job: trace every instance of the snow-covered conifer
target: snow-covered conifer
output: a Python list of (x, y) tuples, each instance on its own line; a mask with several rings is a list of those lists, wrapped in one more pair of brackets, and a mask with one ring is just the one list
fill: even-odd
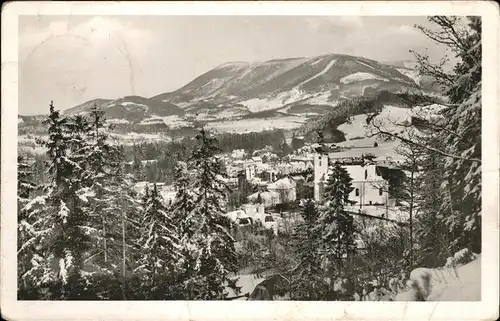
[(316, 229), (320, 236), (321, 248), (326, 258), (336, 262), (339, 269), (344, 258), (355, 251), (354, 239), (356, 232), (353, 217), (343, 208), (350, 203), (348, 198), (350, 193), (353, 189), (350, 177), (346, 169), (337, 162), (331, 168), (331, 173), (326, 184), (324, 192), (324, 206), (319, 216)]
[(143, 273), (145, 285), (151, 291), (153, 298), (157, 299), (166, 298), (161, 295), (167, 296), (172, 294), (170, 293), (157, 294), (159, 289), (163, 289), (161, 282), (175, 276), (178, 271), (178, 267), (183, 264), (183, 255), (178, 234), (177, 228), (174, 224), (170, 213), (168, 213), (161, 196), (158, 191), (156, 184), (154, 184), (152, 189), (147, 191), (144, 198), (144, 206), (141, 223), (142, 235), (140, 242), (142, 249), (139, 261), (140, 269)]
[(202, 128), (197, 137), (197, 145), (192, 154), (190, 161), (196, 173), (193, 183), (193, 189), (196, 194), (194, 208), (187, 222), (188, 226), (192, 226), (195, 231), (190, 243), (192, 249), (190, 257), (194, 260), (193, 275), (188, 279), (186, 287), (190, 299), (222, 299), (228, 295), (228, 288), (236, 289), (236, 279), (229, 276), (237, 272), (237, 258), (234, 245), (235, 241), (230, 233), (231, 223), (229, 219), (224, 216), (228, 189), (222, 179), (228, 175), (222, 170), (222, 164), (216, 155), (219, 151), (216, 138), (211, 136)]
[(315, 230), (319, 214), (315, 203), (311, 200), (306, 200), (304, 204), (301, 212), (304, 222), (295, 227), (293, 235), (294, 248), (298, 258), (298, 264), (292, 272), (292, 294), (294, 300), (320, 300), (324, 297), (326, 288), (323, 277), (324, 275), (322, 268), (321, 259), (318, 247), (319, 246), (318, 235)]

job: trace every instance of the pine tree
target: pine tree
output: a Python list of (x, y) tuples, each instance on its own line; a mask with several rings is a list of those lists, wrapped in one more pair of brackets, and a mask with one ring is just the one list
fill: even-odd
[(146, 192), (144, 199), (144, 210), (141, 225), (143, 233), (141, 239), (142, 249), (142, 254), (139, 263), (144, 271), (146, 287), (150, 290), (152, 299), (163, 299), (173, 293), (165, 289), (163, 282), (168, 282), (170, 277), (174, 276), (182, 262), (183, 255), (177, 229), (173, 222), (173, 220), (162, 201), (162, 198), (158, 191), (155, 183), (152, 190)]
[(111, 264), (117, 265), (122, 255), (121, 228), (124, 218), (123, 214), (132, 201), (130, 197), (131, 182), (125, 178), (123, 163), (123, 151), (117, 146), (111, 145), (107, 131), (111, 128), (105, 124), (104, 112), (95, 105), (91, 108), (90, 117), (90, 127), (88, 131), (87, 154), (86, 161), (91, 175), (89, 186), (93, 194), (91, 207), (92, 213), (92, 221), (99, 233), (95, 238), (97, 247), (101, 255), (103, 266), (108, 266)]
[(174, 187), (176, 190), (176, 197), (170, 209), (172, 213), (174, 221), (180, 228), (181, 237), (185, 239), (189, 239), (194, 235), (195, 231), (193, 223), (196, 221), (192, 218), (194, 206), (195, 196), (192, 190), (192, 183), (187, 168), (187, 163), (179, 161), (175, 166), (174, 183)]
[(448, 157), (445, 164), (445, 174), (447, 185), (451, 195), (449, 204), (445, 203), (442, 209), (442, 214), (449, 229), (456, 237), (451, 245), (455, 252), (466, 247), (477, 253), (481, 251), (481, 161), (472, 161), (472, 159), (481, 160), (481, 154), (481, 21), (479, 17), (469, 17), (469, 23), (470, 33), (462, 41), (461, 50), (458, 55), (462, 60), (455, 68), (454, 84), (449, 87), (448, 92), (451, 104), (456, 104), (455, 108), (448, 109), (446, 113), (450, 118), (449, 127), (450, 131), (445, 134), (446, 152), (455, 155), (461, 155), (461, 159)]
[(227, 287), (237, 290), (236, 280), (229, 275), (237, 273), (237, 258), (234, 245), (235, 239), (230, 235), (231, 221), (224, 216), (227, 188), (222, 179), (228, 175), (222, 170), (222, 165), (216, 155), (219, 151), (216, 139), (208, 135), (203, 128), (197, 136), (198, 144), (192, 153), (190, 160), (192, 164), (192, 168), (196, 169), (196, 176), (193, 182), (193, 189), (196, 194), (193, 212), (186, 219), (185, 226), (193, 226), (195, 231), (190, 243), (191, 252), (190, 256), (194, 261), (194, 276), (189, 278), (186, 285), (189, 299), (222, 299), (228, 296)]
[(310, 200), (306, 200), (301, 213), (304, 220), (304, 222), (295, 227), (293, 235), (293, 240), (296, 254), (299, 261), (297, 266), (292, 272), (293, 277), (292, 286), (292, 295), (294, 300), (322, 300), (325, 296), (326, 285), (324, 282), (321, 258), (318, 249), (319, 241), (315, 228), (319, 214), (314, 201)]
[(321, 240), (321, 248), (326, 259), (332, 262), (336, 262), (337, 274), (341, 275), (342, 262), (344, 258), (355, 252), (355, 247), (354, 240), (356, 232), (353, 217), (343, 208), (350, 203), (348, 198), (352, 189), (352, 180), (347, 171), (337, 162), (332, 166), (330, 175), (327, 181), (324, 192), (324, 207), (320, 214), (316, 228)]
[(465, 247), (477, 252), (481, 252), (481, 99), (481, 19), (477, 17), (467, 17), (467, 25), (461, 17), (435, 16), (428, 19), (438, 27), (432, 30), (421, 26), (417, 27), (429, 38), (450, 48), (459, 61), (452, 72), (445, 72), (442, 67), (447, 58), (439, 65), (430, 64), (428, 57), (424, 55), (415, 54), (422, 74), (433, 76), (445, 91), (448, 98), (447, 107), (442, 113), (446, 120), (444, 125), (436, 126), (435, 130), (439, 133), (435, 138), (441, 141), (442, 148), (435, 151), (444, 158), (442, 190), (443, 202), (438, 214), (438, 220), (446, 226), (451, 239), (448, 252), (453, 253)]
[[(40, 250), (32, 259), (32, 268), (23, 276), (39, 288), (48, 286), (52, 289), (47, 295), (64, 299), (78, 298), (81, 293), (84, 258), (91, 246), (91, 234), (96, 231), (89, 225), (89, 213), (85, 204), (87, 202), (85, 193), (87, 175), (83, 160), (85, 152), (85, 129), (87, 125), (84, 119), (78, 117), (73, 119), (62, 117), (51, 103), (49, 116), (44, 123), (48, 125), (48, 140), (40, 143), (46, 147), (50, 163), (48, 165), (49, 172), (52, 176), (52, 181), (48, 189), (47, 193), (25, 207), (38, 221), (36, 237), (28, 242), (34, 242)], [(34, 207), (35, 203), (43, 204), (42, 208)]]
[[(18, 249), (19, 253), (18, 258), (18, 284), (20, 291), (28, 291), (26, 283), (22, 281), (22, 276), (30, 269), (30, 261), (36, 251), (35, 243), (29, 241), (34, 239), (36, 236), (36, 232), (34, 224), (36, 223), (35, 217), (28, 212), (24, 207), (34, 198), (34, 194), (38, 188), (37, 184), (33, 181), (33, 173), (30, 165), (25, 162), (24, 158), (19, 156), (17, 163), (18, 182), (17, 186), (18, 222)], [(22, 294), (17, 294), (22, 297), (26, 292)]]

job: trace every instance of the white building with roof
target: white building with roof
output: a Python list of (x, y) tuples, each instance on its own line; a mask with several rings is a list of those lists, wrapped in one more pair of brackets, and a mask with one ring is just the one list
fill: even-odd
[(261, 204), (263, 204), (266, 208), (275, 206), (275, 205), (280, 203), (280, 197), (279, 193), (275, 192), (265, 191), (263, 192), (258, 192), (248, 196), (248, 200), (252, 202), (257, 202), (259, 199), (259, 195), (260, 197)]
[[(390, 200), (388, 191), (389, 185), (388, 181), (383, 178), (376, 164), (367, 164), (365, 165), (343, 165), (352, 179), (352, 185), (353, 189), (349, 196), (349, 200), (353, 201), (355, 205), (363, 206), (366, 205), (388, 205), (393, 202)], [(317, 154), (314, 159), (314, 197), (316, 201), (321, 201), (324, 187), (331, 172), (330, 171), (328, 161), (328, 156)]]

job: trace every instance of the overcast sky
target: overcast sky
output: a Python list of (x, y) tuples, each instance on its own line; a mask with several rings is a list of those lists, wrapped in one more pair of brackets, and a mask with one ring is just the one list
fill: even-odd
[(383, 61), (412, 59), (411, 49), (422, 52), (427, 49), (431, 58), (440, 59), (445, 51), (429, 40), (413, 27), (414, 23), (427, 25), (426, 17), (369, 17), (351, 16), (325, 17), (275, 16), (73, 16), (21, 16), (19, 22), (19, 113), (24, 115), (46, 113), (50, 100), (54, 100), (57, 109), (65, 109), (95, 98), (117, 98), (128, 95), (138, 95), (148, 97), (161, 93), (176, 90), (203, 73), (223, 63), (231, 61), (262, 61), (279, 58), (311, 56), (329, 53), (344, 53)]

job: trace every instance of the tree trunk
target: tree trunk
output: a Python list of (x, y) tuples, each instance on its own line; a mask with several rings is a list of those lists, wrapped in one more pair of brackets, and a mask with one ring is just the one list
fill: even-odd
[(409, 215), (409, 228), (410, 250), (409, 255), (410, 267), (410, 271), (413, 267), (413, 213), (414, 191), (414, 175), (415, 169), (416, 163), (415, 165), (416, 160), (414, 159), (412, 163), (412, 166), (410, 182), (410, 194)]
[(122, 256), (123, 254), (122, 261), (122, 270), (123, 284), (122, 288), (123, 296), (124, 300), (126, 300), (126, 242), (125, 244), (126, 236), (126, 231), (125, 227), (126, 221), (126, 215), (123, 211), (122, 216)]
[(107, 263), (107, 246), (106, 225), (105, 218), (103, 215), (102, 219), (103, 229), (103, 237), (104, 255), (104, 262)]

